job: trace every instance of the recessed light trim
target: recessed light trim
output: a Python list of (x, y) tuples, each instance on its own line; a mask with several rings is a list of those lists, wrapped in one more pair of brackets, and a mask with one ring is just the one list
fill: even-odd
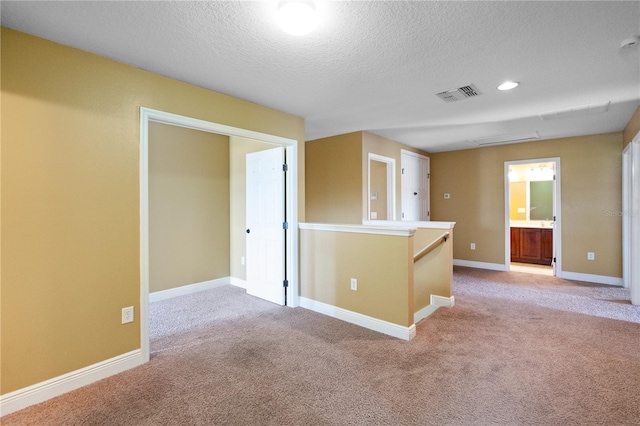
[(519, 82), (513, 81), (505, 81), (497, 87), (497, 89), (502, 91), (511, 90), (518, 86), (519, 84)]
[(309, 0), (284, 0), (279, 2), (277, 13), (277, 20), (282, 29), (289, 34), (296, 36), (302, 36), (307, 34), (314, 30), (318, 23), (318, 16), (315, 3)]

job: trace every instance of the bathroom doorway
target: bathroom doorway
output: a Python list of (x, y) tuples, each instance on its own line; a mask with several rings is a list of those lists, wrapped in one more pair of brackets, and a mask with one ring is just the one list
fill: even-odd
[(560, 270), (561, 257), (560, 183), (560, 158), (548, 158), (505, 162), (505, 262), (507, 270), (556, 276)]

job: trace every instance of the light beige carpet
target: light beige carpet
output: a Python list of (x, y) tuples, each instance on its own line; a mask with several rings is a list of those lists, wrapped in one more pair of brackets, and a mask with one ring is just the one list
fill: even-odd
[[(152, 360), (147, 364), (0, 419), (3, 425), (634, 425), (640, 425), (640, 324), (632, 321), (638, 309), (624, 301), (625, 290), (558, 280), (550, 277), (455, 268), (455, 308), (442, 308), (417, 325), (417, 338), (405, 342), (299, 308), (278, 307), (249, 296), (235, 287), (226, 287), (152, 304)], [(625, 320), (604, 317), (617, 306), (630, 317)], [(607, 306), (596, 317), (588, 312), (598, 304)]]

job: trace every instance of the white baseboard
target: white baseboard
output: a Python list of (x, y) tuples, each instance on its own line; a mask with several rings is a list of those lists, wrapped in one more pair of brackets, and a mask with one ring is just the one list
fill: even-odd
[(207, 281), (178, 287), (161, 291), (155, 292), (149, 294), (149, 302), (155, 302), (202, 291), (230, 284), (230, 277), (216, 279)]
[(482, 262), (463, 260), (457, 259), (453, 259), (453, 265), (456, 266), (472, 267), (475, 268), (492, 270), (501, 271), (508, 271), (507, 267), (503, 264), (499, 264)]
[(402, 326), (344, 309), (306, 298), (300, 297), (300, 306), (307, 309), (335, 318), (369, 329), (404, 340), (411, 340), (416, 334), (415, 323), (408, 327)]
[(623, 282), (622, 278), (616, 277), (598, 275), (581, 273), (562, 271), (557, 272), (557, 278), (579, 281), (601, 284), (616, 286), (623, 286)]
[(416, 324), (423, 319), (428, 317), (440, 307), (453, 307), (455, 303), (454, 296), (448, 297), (439, 296), (435, 295), (430, 295), (430, 304), (425, 307), (414, 313), (414, 323)]
[(66, 374), (0, 396), (0, 412), (3, 416), (79, 388), (143, 364), (141, 349), (138, 349)]
[(240, 278), (230, 277), (230, 284), (235, 286), (246, 290), (247, 286), (246, 280), (238, 279)]

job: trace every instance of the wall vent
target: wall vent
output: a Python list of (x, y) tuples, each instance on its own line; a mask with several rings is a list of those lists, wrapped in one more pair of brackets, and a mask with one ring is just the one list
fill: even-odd
[(452, 89), (435, 94), (437, 96), (446, 102), (453, 102), (461, 100), (472, 97), (478, 96), (482, 94), (473, 84), (468, 85), (464, 86), (454, 89)]
[(505, 144), (524, 142), (539, 139), (539, 134), (535, 131), (529, 132), (509, 134), (492, 137), (472, 139), (470, 141), (480, 146), (500, 145)]

